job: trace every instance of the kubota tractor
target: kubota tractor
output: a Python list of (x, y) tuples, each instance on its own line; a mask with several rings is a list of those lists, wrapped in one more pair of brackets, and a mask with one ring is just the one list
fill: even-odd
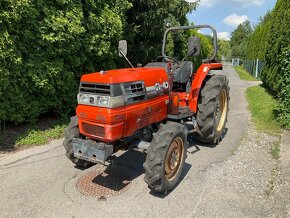
[[(151, 190), (162, 193), (166, 193), (177, 185), (181, 175), (187, 154), (188, 140), (187, 142), (188, 129), (185, 124), (188, 121), (192, 121), (199, 140), (205, 143), (218, 144), (224, 131), (227, 119), (229, 100), (229, 92), (228, 79), (223, 75), (218, 75), (218, 70), (222, 70), (222, 64), (216, 62), (217, 46), (217, 37), (216, 30), (208, 25), (174, 27), (167, 29), (164, 35), (162, 50), (162, 56), (158, 57), (155, 62), (149, 63), (143, 67), (134, 68), (126, 56), (127, 50), (127, 42), (123, 40), (119, 44), (119, 51), (133, 68), (103, 71), (82, 75), (79, 89), (76, 116), (72, 117), (69, 125), (65, 131), (65, 138), (63, 144), (66, 150), (66, 156), (75, 164), (82, 165), (89, 163), (103, 163), (114, 153), (121, 149), (139, 148), (148, 154), (144, 164), (145, 174), (145, 180)], [(212, 30), (214, 51), (211, 58), (204, 60), (197, 70), (193, 68), (193, 63), (185, 60), (190, 56), (198, 55), (200, 51), (200, 40), (196, 37), (189, 37), (188, 54), (181, 62), (165, 54), (168, 32), (190, 29), (206, 28)]]

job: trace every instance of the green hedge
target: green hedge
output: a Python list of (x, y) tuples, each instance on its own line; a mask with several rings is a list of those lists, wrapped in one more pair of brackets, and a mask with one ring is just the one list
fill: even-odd
[(166, 26), (166, 20), (173, 20), (183, 25), (187, 23), (186, 14), (197, 7), (197, 2), (190, 3), (184, 0), (150, 0), (146, 1), (132, 0), (89, 0), (83, 1), (71, 0), (0, 0), (0, 124), (7, 122), (18, 123), (35, 121), (39, 115), (48, 112), (55, 112), (64, 116), (73, 111), (76, 105), (76, 95), (80, 78), (82, 74), (104, 69), (113, 69), (126, 64), (124, 60), (118, 57), (117, 46), (119, 39), (126, 38), (129, 42), (129, 58), (135, 63), (144, 63), (160, 55), (163, 31)]
[(17, 123), (33, 121), (41, 114), (50, 111), (54, 111), (60, 114), (66, 114), (76, 106), (76, 94), (81, 74), (93, 71), (97, 69), (107, 69), (116, 67), (117, 43), (122, 37), (125, 21), (124, 12), (132, 5), (126, 0), (77, 1), (73, 0), (1, 0), (0, 5), (0, 122), (7, 121)]
[(279, 92), (277, 95), (280, 104), (279, 105), (276, 110), (276, 112), (278, 119), (282, 125), (288, 129), (290, 129), (290, 49), (283, 51), (282, 54), (282, 59), (281, 68), (279, 76), (280, 78), (276, 81), (279, 83), (280, 87)]
[(272, 16), (272, 14), (270, 10), (260, 21), (255, 27), (254, 31), (249, 37), (247, 41), (246, 58), (248, 60), (257, 60), (255, 59), (265, 60), (265, 55), (268, 48), (266, 43), (268, 39), (269, 35)]
[(265, 52), (265, 57), (266, 65), (265, 69), (262, 73), (261, 78), (266, 87), (279, 99), (280, 105), (277, 109), (278, 118), (282, 124), (286, 127), (290, 128), (290, 85), (290, 81), (289, 77), (290, 71), (290, 27), (290, 1), (278, 0), (274, 9), (272, 12), (271, 20), (271, 24), (269, 30)]

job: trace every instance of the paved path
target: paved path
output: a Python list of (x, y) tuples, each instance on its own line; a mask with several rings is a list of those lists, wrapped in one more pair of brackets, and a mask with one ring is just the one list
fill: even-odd
[[(144, 174), (142, 165), (146, 155), (137, 152), (131, 151), (121, 155), (116, 164), (133, 178), (131, 186), (128, 191), (118, 196), (109, 198), (105, 201), (99, 201), (95, 198), (82, 195), (77, 191), (76, 184), (81, 176), (101, 166), (95, 166), (85, 170), (76, 169), (72, 163), (65, 157), (63, 148), (61, 144), (62, 140), (56, 140), (47, 145), (32, 148), (12, 154), (0, 155), (0, 217), (191, 217), (210, 216), (215, 214), (204, 213), (207, 205), (209, 211), (220, 206), (207, 204), (207, 199), (211, 199), (210, 185), (204, 185), (205, 179), (205, 172), (214, 165), (224, 162), (236, 150), (247, 127), (249, 119), (249, 115), (244, 94), (245, 89), (249, 84), (240, 80), (234, 69), (227, 64), (224, 68), (224, 72), (230, 79), (230, 110), (227, 126), (228, 130), (222, 142), (216, 147), (207, 147), (194, 142), (188, 150), (189, 150), (182, 181), (173, 191), (166, 196), (157, 196), (151, 193), (143, 180)], [(218, 201), (223, 202), (224, 193), (216, 194)], [(231, 205), (224, 205), (225, 213)], [(220, 207), (221, 215), (224, 207)]]

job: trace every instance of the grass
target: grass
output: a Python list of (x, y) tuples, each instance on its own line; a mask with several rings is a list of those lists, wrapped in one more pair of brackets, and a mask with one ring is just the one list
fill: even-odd
[(252, 119), (255, 124), (257, 129), (260, 130), (270, 133), (275, 133), (279, 134), (283, 131), (279, 124), (275, 119), (274, 113), (273, 112), (277, 104), (277, 102), (263, 87), (259, 86), (253, 86), (255, 87), (251, 87), (246, 90), (246, 94), (249, 104), (249, 108), (252, 115)]
[(22, 135), (17, 138), (16, 143), (17, 147), (21, 146), (23, 147), (24, 146), (25, 147), (33, 145), (42, 145), (50, 141), (51, 140), (59, 138), (63, 135), (64, 130), (66, 126), (65, 124), (55, 124), (50, 128), (46, 130), (35, 129), (31, 129), (26, 132), (26, 134)]
[(251, 81), (255, 81), (259, 80), (257, 79), (252, 76), (241, 66), (236, 66), (234, 67), (236, 71), (237, 71), (239, 75), (241, 80)]
[(280, 142), (278, 141), (276, 141), (272, 143), (271, 146), (271, 154), (274, 159), (277, 160), (280, 158)]
[(279, 170), (277, 166), (278, 165), (274, 166), (272, 170), (271, 171), (271, 176), (269, 181), (268, 182), (266, 191), (266, 195), (269, 197), (273, 191), (275, 187), (275, 185), (277, 182), (279, 174)]

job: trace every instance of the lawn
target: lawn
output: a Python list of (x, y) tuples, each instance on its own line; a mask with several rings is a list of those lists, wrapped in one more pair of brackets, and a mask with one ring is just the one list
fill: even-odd
[(249, 108), (252, 115), (252, 119), (255, 124), (257, 129), (260, 130), (267, 132), (274, 133), (281, 133), (282, 129), (279, 124), (276, 120), (273, 112), (278, 103), (277, 102), (262, 86), (253, 86), (255, 87), (251, 87), (246, 90), (246, 94), (249, 104)]
[(255, 81), (259, 80), (257, 79), (252, 76), (241, 66), (236, 66), (234, 67), (236, 71), (237, 71), (239, 75), (241, 80), (251, 81)]
[(23, 124), (18, 126), (12, 125), (7, 125), (0, 129), (0, 153), (3, 152), (16, 151), (14, 150), (25, 148), (32, 146), (43, 145), (54, 139), (62, 138), (64, 134), (64, 130), (68, 124), (68, 120), (65, 120), (57, 116), (51, 115), (53, 116), (48, 116), (39, 119), (36, 123), (32, 124)]
[(46, 130), (35, 129), (31, 129), (26, 132), (26, 134), (19, 136), (16, 142), (17, 147), (20, 146), (40, 145), (42, 145), (50, 141), (51, 140), (59, 138), (62, 136), (63, 136), (64, 130), (66, 126), (65, 124), (58, 124)]

